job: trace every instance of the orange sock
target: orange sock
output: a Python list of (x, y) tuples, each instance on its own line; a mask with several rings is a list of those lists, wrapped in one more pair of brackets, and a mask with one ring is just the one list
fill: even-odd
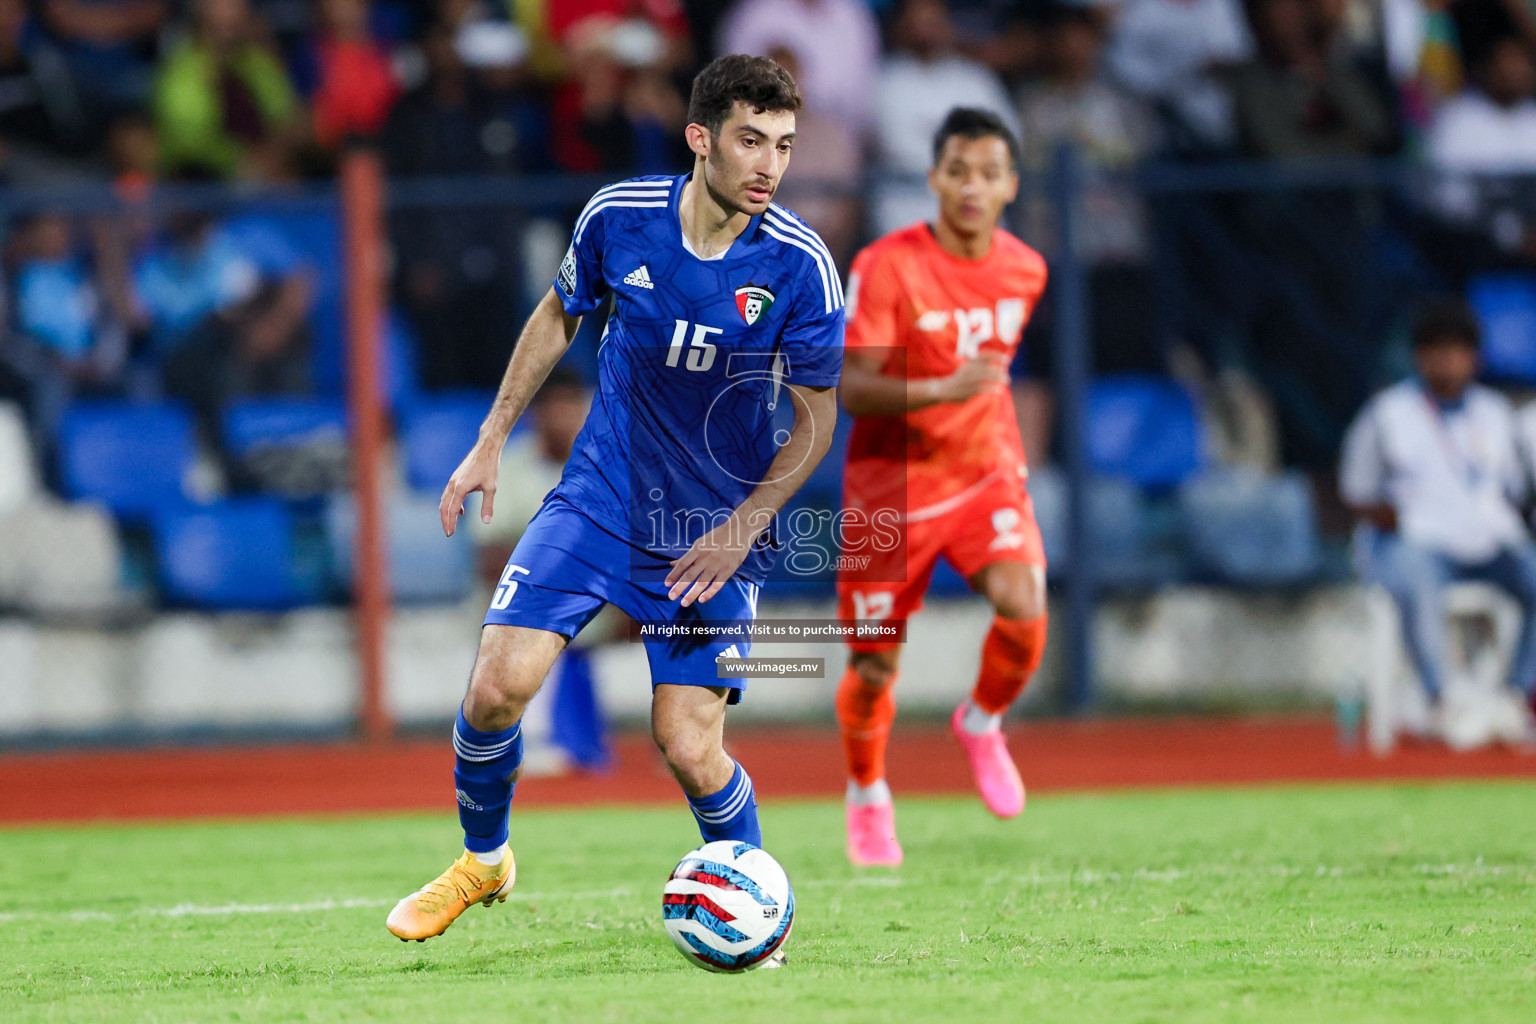
[(861, 786), (868, 786), (885, 777), (885, 753), (896, 708), (891, 684), (878, 689), (867, 686), (853, 668), (849, 667), (842, 676), (836, 696), (836, 710), (850, 776)]
[(1012, 705), (1040, 664), (1046, 641), (1048, 616), (1043, 614), (1037, 618), (1025, 621), (995, 618), (983, 646), (981, 671), (972, 694), (973, 703), (989, 714), (1002, 714)]

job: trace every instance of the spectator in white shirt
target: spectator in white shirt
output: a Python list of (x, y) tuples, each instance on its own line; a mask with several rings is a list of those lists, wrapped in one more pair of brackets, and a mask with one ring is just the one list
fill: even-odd
[(870, 103), (880, 52), (879, 26), (867, 0), (742, 0), (724, 17), (719, 34), (719, 52), (764, 56), (777, 46), (795, 52), (801, 63), (800, 83), (807, 107), (833, 117), (861, 136), (870, 119)]
[(933, 160), (932, 139), (949, 112), (956, 107), (980, 108), (998, 115), (1016, 136), (1019, 130), (1016, 113), (999, 77), (987, 66), (959, 55), (956, 31), (942, 0), (906, 0), (891, 31), (894, 51), (881, 66), (876, 94), (875, 125), (878, 164), (890, 179), (878, 188), (874, 216), (874, 234), (879, 235), (935, 215), (937, 206), (925, 178)]
[(1466, 89), (1443, 106), (1433, 124), (1428, 143), (1430, 161), (1441, 169), (1469, 172), (1529, 172), (1536, 169), (1536, 68), (1527, 45), (1512, 36), (1495, 43), (1479, 67), (1476, 87)]
[(1508, 677), (1508, 685), (1529, 697), (1536, 680), (1536, 551), (1515, 504), (1527, 491), (1511, 407), (1501, 395), (1472, 381), (1478, 369), (1480, 333), (1475, 318), (1460, 300), (1439, 300), (1427, 306), (1414, 327), (1413, 339), (1417, 376), (1384, 390), (1368, 403), (1346, 436), (1340, 472), (1341, 496), (1364, 526), (1358, 538), (1363, 574), (1389, 591), (1399, 607), (1406, 646), (1437, 715), (1443, 694), (1446, 638), (1443, 592), (1453, 580), (1482, 580), (1506, 590), (1522, 608), (1522, 629)]
[(1446, 236), (1435, 241), (1440, 261), (1461, 260), (1472, 269), (1520, 265), (1536, 257), (1536, 200), (1525, 177), (1536, 171), (1536, 63), (1527, 44), (1513, 36), (1494, 42), (1476, 66), (1473, 84), (1441, 107), (1426, 138), (1427, 160), (1440, 173), (1430, 197)]

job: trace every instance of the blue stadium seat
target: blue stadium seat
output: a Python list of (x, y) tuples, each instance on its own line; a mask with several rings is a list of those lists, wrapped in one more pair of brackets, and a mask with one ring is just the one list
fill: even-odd
[[(397, 600), (408, 602), (451, 602), (463, 599), (475, 584), (474, 550), (468, 530), (461, 528), (450, 538), (442, 534), (436, 498), (424, 494), (403, 493), (390, 496), (385, 511), (387, 526), (386, 555), (391, 592)], [(325, 527), (332, 555), (332, 570), (340, 586), (347, 587), (351, 584), (356, 524), (355, 505), (350, 497), (340, 497), (331, 501), (325, 514)]]
[(1505, 273), (1480, 275), (1469, 283), (1467, 297), (1482, 327), (1484, 372), (1492, 378), (1528, 384), (1536, 383), (1536, 278), (1528, 274)]
[[(1088, 542), (1094, 565), (1095, 584), (1112, 588), (1137, 588), (1175, 581), (1183, 574), (1183, 565), (1165, 542), (1166, 530), (1157, 511), (1134, 483), (1120, 478), (1098, 477), (1091, 479), (1088, 486)], [(1069, 514), (1066, 476), (1057, 468), (1048, 466), (1032, 470), (1028, 485), (1043, 540), (1050, 578), (1060, 579), (1074, 571), (1067, 546)]]
[[(389, 408), (397, 410), (415, 400), (419, 392), (418, 351), (420, 344), (414, 329), (398, 311), (391, 309), (385, 312), (381, 342), (383, 400)], [(340, 396), (347, 392), (348, 360), (344, 305), (339, 294), (329, 301), (319, 300), (311, 314), (311, 324), (324, 323), (326, 328), (314, 332), (312, 371), (314, 386), (322, 394)]]
[(1067, 564), (1066, 534), (1069, 518), (1067, 486), (1064, 474), (1054, 466), (1031, 467), (1027, 485), (1034, 509), (1036, 522), (1041, 531), (1049, 572), (1052, 577), (1058, 576)]
[(1198, 411), (1186, 390), (1172, 379), (1147, 375), (1125, 375), (1100, 378), (1091, 383), (1087, 398), (1086, 444), (1091, 465), (1096, 474), (1127, 480), (1145, 488), (1164, 489), (1174, 486), (1196, 471), (1203, 461), (1203, 440)]
[[(451, 474), (478, 439), (479, 428), (489, 410), (494, 397), (492, 393), (473, 390), (455, 390), (424, 395), (411, 402), (401, 411), (400, 444), (406, 482), (412, 488), (425, 493), (439, 494)], [(519, 426), (527, 423), (525, 416)]]
[(60, 475), (65, 495), (73, 499), (100, 501), (121, 518), (144, 519), (157, 510), (185, 502), (183, 483), (197, 456), (193, 419), (186, 407), (171, 403), (133, 404), (122, 402), (78, 403), (67, 410), (59, 426), (58, 451)]
[(265, 445), (293, 446), (317, 439), (347, 441), (347, 417), (345, 407), (338, 400), (296, 397), (244, 399), (233, 403), (224, 411), (222, 421), (223, 443), (231, 455), (242, 457)]
[(285, 610), (315, 601), (319, 594), (302, 585), (294, 557), (295, 516), (283, 502), (268, 498), (241, 498), (206, 506), (189, 506), (163, 510), (154, 517), (154, 542), (162, 594), (171, 603), (223, 610)]
[(1252, 471), (1216, 469), (1192, 478), (1181, 487), (1178, 495), (1186, 542), (1198, 573), (1207, 578), (1236, 585), (1269, 586), (1300, 583), (1316, 577), (1322, 565), (1311, 485), (1304, 475), (1294, 472), (1272, 477)]

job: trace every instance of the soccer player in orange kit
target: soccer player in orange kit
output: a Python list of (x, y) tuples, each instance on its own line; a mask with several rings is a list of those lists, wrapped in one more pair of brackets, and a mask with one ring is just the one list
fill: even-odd
[[(1026, 484), (1027, 468), (1009, 385), (1008, 367), (1046, 283), (1046, 264), (1038, 253), (998, 226), (1002, 211), (1018, 194), (1017, 142), (1001, 120), (986, 110), (956, 108), (937, 131), (929, 183), (939, 200), (938, 218), (890, 233), (863, 250), (853, 263), (847, 295), (848, 316), (841, 398), (854, 423), (846, 466), (839, 585), (840, 618), (905, 620), (920, 607), (937, 558), (943, 555), (991, 605), (995, 616), (983, 648), (979, 679), (952, 717), (952, 729), (969, 756), (985, 806), (1001, 818), (1013, 817), (1024, 809), (1025, 789), (1000, 732), (1001, 718), (1039, 665), (1046, 638), (1045, 557)], [(857, 865), (897, 865), (902, 857), (885, 769), (885, 751), (896, 710), (892, 690), (898, 674), (898, 644), (855, 641), (835, 701), (850, 774), (847, 795), (848, 856)]]

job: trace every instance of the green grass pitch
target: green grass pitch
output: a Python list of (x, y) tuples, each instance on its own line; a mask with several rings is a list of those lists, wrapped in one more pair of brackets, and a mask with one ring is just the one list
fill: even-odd
[(1279, 788), (1038, 797), (1019, 821), (997, 823), (972, 800), (902, 800), (897, 811), (908, 862), (899, 872), (852, 870), (843, 859), (841, 805), (829, 802), (768, 804), (762, 815), (769, 844), (798, 889), (788, 969), (715, 977), (685, 964), (659, 925), (660, 886), (674, 861), (698, 841), (685, 807), (514, 813), (519, 888), (504, 906), (471, 909), (443, 938), (402, 945), (382, 928), (388, 906), (441, 870), (455, 852), (456, 826), (450, 815), (0, 830), (0, 1020), (164, 1022), (373, 1020), (411, 1022), (768, 1020), (785, 1021), (1107, 1022), (1536, 1020), (1536, 786), (1468, 785)]

